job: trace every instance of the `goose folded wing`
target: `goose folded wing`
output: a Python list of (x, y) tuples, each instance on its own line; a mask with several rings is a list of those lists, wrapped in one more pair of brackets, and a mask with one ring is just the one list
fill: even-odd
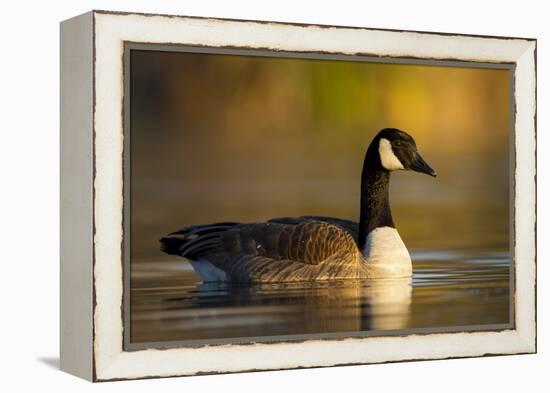
[(230, 275), (234, 280), (247, 281), (254, 281), (261, 276), (261, 281), (268, 281), (270, 277), (275, 281), (291, 280), (293, 276), (306, 278), (310, 275), (317, 275), (325, 269), (326, 263), (337, 260), (339, 264), (355, 258), (357, 250), (354, 240), (348, 233), (337, 226), (322, 222), (313, 221), (296, 224), (284, 224), (271, 222), (248, 224), (243, 224), (226, 231), (220, 237), (220, 246), (202, 257)]
[(266, 222), (262, 223), (244, 224), (236, 228), (226, 231), (221, 237), (224, 252), (228, 254), (237, 254), (255, 256), (263, 256), (277, 260), (284, 259), (312, 265), (320, 264), (334, 254), (343, 250), (351, 251), (355, 244), (350, 235), (339, 227), (334, 225), (322, 222), (305, 222), (297, 225)]

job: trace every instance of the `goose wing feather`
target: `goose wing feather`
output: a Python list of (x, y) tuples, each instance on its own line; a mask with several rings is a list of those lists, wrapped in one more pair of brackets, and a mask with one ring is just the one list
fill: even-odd
[(310, 220), (296, 224), (273, 222), (245, 224), (233, 228), (223, 233), (221, 239), (222, 249), (210, 251), (204, 258), (226, 272), (236, 281), (283, 281), (319, 279), (322, 275), (335, 274), (335, 270), (353, 268), (358, 253), (356, 244), (351, 235), (335, 225), (324, 222)]
[(338, 251), (345, 250), (352, 252), (356, 245), (351, 236), (339, 227), (325, 222), (315, 221), (307, 221), (296, 224), (272, 222), (245, 224), (233, 228), (223, 233), (221, 240), (224, 252), (230, 254), (241, 254), (255, 256), (263, 256), (277, 260), (282, 259), (289, 260), (305, 264), (314, 265), (321, 263)]

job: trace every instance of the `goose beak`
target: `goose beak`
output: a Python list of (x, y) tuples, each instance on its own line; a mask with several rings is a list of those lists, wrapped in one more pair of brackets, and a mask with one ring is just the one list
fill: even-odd
[(435, 177), (437, 176), (435, 170), (433, 170), (421, 156), (418, 152), (415, 152), (413, 158), (412, 162), (410, 164), (409, 169), (417, 172), (426, 174)]

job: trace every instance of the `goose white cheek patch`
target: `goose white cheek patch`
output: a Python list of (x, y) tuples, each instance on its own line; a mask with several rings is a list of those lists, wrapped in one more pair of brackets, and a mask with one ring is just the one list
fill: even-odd
[(381, 138), (379, 142), (379, 153), (381, 160), (382, 165), (385, 169), (390, 170), (395, 170), (404, 169), (403, 165), (394, 153), (392, 149), (391, 144), (387, 139)]

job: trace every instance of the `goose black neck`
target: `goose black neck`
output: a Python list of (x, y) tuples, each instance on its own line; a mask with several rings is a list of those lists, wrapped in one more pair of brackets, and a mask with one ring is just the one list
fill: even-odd
[(362, 171), (361, 186), (360, 217), (359, 224), (358, 245), (360, 250), (363, 250), (369, 233), (376, 228), (381, 227), (394, 227), (394, 224), (391, 213), (389, 199), (389, 188), (390, 172), (385, 169), (381, 166), (378, 154), (374, 155), (370, 148), (366, 155)]

